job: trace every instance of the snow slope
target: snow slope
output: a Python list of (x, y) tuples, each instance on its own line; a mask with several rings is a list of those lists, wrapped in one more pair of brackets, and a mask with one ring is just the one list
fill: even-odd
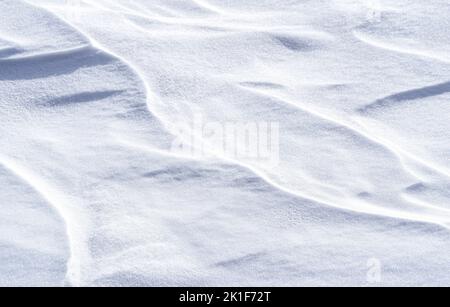
[[(276, 0), (82, 0), (0, 0), (0, 229), (0, 285), (159, 286), (450, 285), (450, 167), (449, 78), (450, 71), (448, 19), (450, 6), (445, 0), (418, 1), (320, 0), (310, 1)], [(279, 122), (279, 164), (244, 159), (216, 150), (214, 143), (200, 135), (195, 136), (210, 151), (208, 156), (194, 157), (171, 150), (174, 140), (180, 137), (178, 128), (192, 125), (199, 114), (205, 122)], [(379, 278), (370, 278), (374, 262), (379, 269)]]

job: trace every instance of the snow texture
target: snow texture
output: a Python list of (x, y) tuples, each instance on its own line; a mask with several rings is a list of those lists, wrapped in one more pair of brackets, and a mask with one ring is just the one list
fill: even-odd
[[(448, 0), (129, 0), (0, 0), (0, 286), (400, 286), (450, 285), (450, 78), (450, 5)], [(211, 154), (200, 157), (174, 152), (171, 144), (180, 136), (178, 127), (192, 125), (196, 113), (206, 122), (279, 122), (279, 163), (274, 165), (213, 150), (215, 145), (201, 135), (196, 136)]]

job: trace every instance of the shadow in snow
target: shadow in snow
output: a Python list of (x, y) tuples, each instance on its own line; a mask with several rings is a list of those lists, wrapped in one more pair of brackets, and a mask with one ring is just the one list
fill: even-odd
[(56, 52), (42, 55), (16, 59), (0, 59), (0, 81), (7, 81), (28, 80), (48, 78), (49, 77), (69, 74), (83, 67), (90, 67), (106, 65), (117, 60), (110, 56), (89, 47), (86, 47), (67, 52)]
[(85, 103), (89, 102), (102, 100), (109, 97), (117, 95), (125, 91), (116, 90), (118, 91), (112, 91), (90, 92), (84, 92), (73, 95), (64, 96), (49, 100), (43, 103), (43, 105), (48, 107), (63, 106), (67, 105)]
[(450, 92), (450, 82), (445, 82), (447, 83), (443, 83), (431, 86), (420, 88), (398, 93), (378, 100), (373, 103), (359, 109), (358, 111), (361, 113), (365, 113), (377, 110), (382, 108), (386, 108), (394, 106), (404, 102), (426, 98), (441, 95)]

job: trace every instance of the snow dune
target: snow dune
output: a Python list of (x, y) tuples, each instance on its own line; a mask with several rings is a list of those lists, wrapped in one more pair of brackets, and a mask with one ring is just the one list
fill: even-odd
[[(450, 91), (448, 53), (450, 45), (448, 26), (449, 5), (442, 0), (367, 1), (345, 0), (310, 1), (122, 0), (113, 1), (1, 0), (0, 7), (0, 175), (1, 187), (0, 285), (143, 286), (269, 286), (338, 285), (449, 285), (450, 220), (449, 105)], [(174, 139), (180, 138), (179, 127), (192, 126), (199, 115), (207, 123), (279, 122), (279, 164), (243, 159), (217, 149), (204, 135), (194, 135), (209, 152), (209, 156), (195, 157), (171, 150)], [(372, 262), (380, 263), (380, 278), (375, 281), (368, 276)]]

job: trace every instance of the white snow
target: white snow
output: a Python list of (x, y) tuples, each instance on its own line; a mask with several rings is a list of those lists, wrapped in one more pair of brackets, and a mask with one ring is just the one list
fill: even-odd
[[(445, 0), (227, 0), (0, 0), (0, 286), (285, 286), (450, 285), (450, 103), (450, 4)], [(275, 123), (279, 125), (279, 163), (241, 157), (219, 149), (211, 139), (197, 132), (190, 140), (181, 134), (180, 127), (191, 127), (200, 116), (204, 123)], [(172, 150), (176, 139), (195, 147), (207, 148), (205, 155), (195, 156)]]

